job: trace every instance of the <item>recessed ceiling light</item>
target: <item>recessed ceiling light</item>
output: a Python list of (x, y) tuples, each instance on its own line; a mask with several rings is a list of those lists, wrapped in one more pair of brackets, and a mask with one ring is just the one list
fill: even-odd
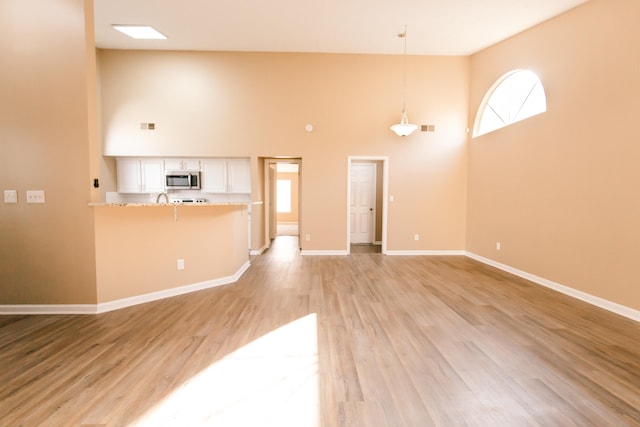
[(113, 28), (135, 39), (166, 39), (168, 38), (150, 26), (140, 25), (120, 25), (112, 24)]

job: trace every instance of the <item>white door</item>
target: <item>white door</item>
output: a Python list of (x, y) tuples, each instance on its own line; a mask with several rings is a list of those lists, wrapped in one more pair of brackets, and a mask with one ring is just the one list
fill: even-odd
[(376, 165), (372, 163), (351, 163), (351, 170), (350, 231), (350, 243), (374, 243), (375, 218), (376, 174)]

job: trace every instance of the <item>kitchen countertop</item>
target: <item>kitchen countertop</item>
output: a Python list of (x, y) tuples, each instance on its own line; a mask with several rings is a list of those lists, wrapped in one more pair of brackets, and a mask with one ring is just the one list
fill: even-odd
[(251, 202), (217, 202), (195, 203), (188, 203), (176, 202), (164, 203), (142, 202), (90, 202), (88, 206), (97, 207), (151, 207), (182, 206), (231, 206), (258, 205), (263, 204), (263, 201), (255, 201)]

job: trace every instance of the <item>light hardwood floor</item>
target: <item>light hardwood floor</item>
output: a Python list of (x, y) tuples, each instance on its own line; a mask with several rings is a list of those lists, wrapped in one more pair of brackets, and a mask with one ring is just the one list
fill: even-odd
[(640, 426), (640, 324), (628, 320), (462, 257), (392, 257), (374, 253), (356, 253), (342, 257), (301, 257), (295, 247), (296, 237), (279, 237), (268, 252), (252, 259), (252, 265), (238, 283), (94, 316), (0, 316), (0, 426), (145, 425), (279, 426)]

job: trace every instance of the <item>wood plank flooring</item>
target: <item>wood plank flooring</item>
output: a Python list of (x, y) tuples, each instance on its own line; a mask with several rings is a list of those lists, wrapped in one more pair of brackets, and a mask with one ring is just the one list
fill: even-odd
[(238, 283), (94, 316), (0, 316), (0, 426), (164, 426), (417, 426), (640, 426), (640, 328), (639, 324), (462, 257), (392, 257), (374, 253), (355, 253), (342, 257), (301, 257), (296, 248), (296, 237), (278, 237), (269, 251), (252, 259), (252, 265)]

